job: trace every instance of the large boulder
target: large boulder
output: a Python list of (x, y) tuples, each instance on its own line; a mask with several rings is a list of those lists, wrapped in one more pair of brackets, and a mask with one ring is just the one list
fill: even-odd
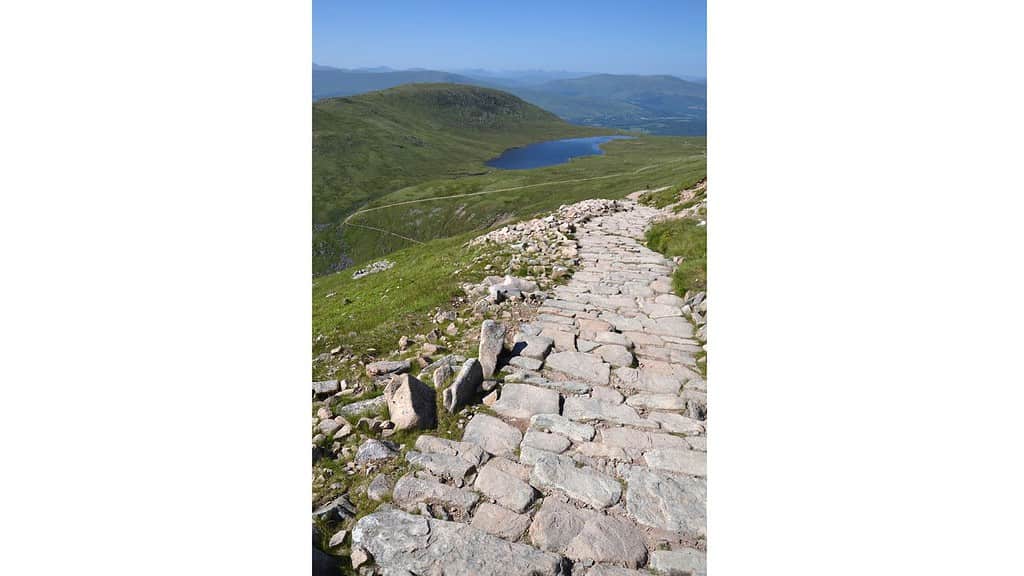
[(443, 402), (445, 407), (450, 413), (454, 413), (467, 404), (479, 388), (483, 381), (483, 375), (480, 362), (474, 358), (469, 358), (463, 365), (451, 386), (446, 389), (443, 394)]
[(404, 374), (394, 378), (385, 388), (384, 393), (391, 420), (399, 430), (416, 428), (421, 429), (435, 428), (437, 423), (435, 390), (409, 374)]
[(505, 326), (488, 319), (483, 322), (481, 326), (479, 349), (479, 358), (484, 378), (491, 378), (495, 373), (497, 365), (498, 357), (503, 348), (503, 343), (506, 332)]

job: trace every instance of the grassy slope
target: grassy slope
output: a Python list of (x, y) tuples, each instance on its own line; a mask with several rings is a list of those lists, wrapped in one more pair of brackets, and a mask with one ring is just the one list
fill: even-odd
[(698, 225), (697, 221), (685, 217), (656, 223), (647, 230), (646, 239), (648, 247), (670, 257), (681, 256), (682, 260), (673, 274), (672, 281), (674, 290), (680, 297), (687, 292), (706, 291), (706, 246), (707, 242), (706, 227)]
[[(367, 205), (371, 207), (412, 200), (503, 189), (526, 185), (532, 187), (490, 194), (410, 204), (361, 213), (352, 218), (351, 222), (391, 231), (422, 241), (486, 229), (507, 221), (528, 218), (586, 198), (619, 198), (638, 190), (699, 180), (706, 172), (705, 138), (643, 137), (632, 140), (615, 141), (604, 145), (605, 155), (574, 159), (571, 163), (539, 169), (516, 171), (493, 171), (483, 175), (451, 180), (434, 180), (405, 188), (379, 198)], [(345, 233), (345, 242), (356, 261), (365, 261), (412, 244), (402, 238), (351, 226)], [(565, 180), (581, 180), (595, 177), (599, 179), (570, 182)]]
[(507, 148), (541, 140), (609, 133), (605, 130), (569, 125), (553, 115), (506, 93), (483, 88), (448, 84), (414, 84), (353, 97), (324, 100), (313, 104), (313, 172), (314, 272), (319, 274), (336, 267), (341, 261), (340, 229), (338, 223), (365, 203), (391, 191), (432, 178), (454, 178), (485, 172), (484, 162)]

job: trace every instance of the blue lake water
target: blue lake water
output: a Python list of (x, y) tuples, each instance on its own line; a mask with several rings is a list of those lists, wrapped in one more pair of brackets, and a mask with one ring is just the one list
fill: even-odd
[(499, 156), (486, 162), (487, 166), (503, 169), (514, 170), (529, 169), (555, 165), (566, 163), (573, 158), (577, 157), (603, 154), (600, 145), (612, 140), (634, 138), (630, 136), (600, 136), (594, 137), (567, 139), (541, 142), (517, 148), (513, 148), (506, 150)]

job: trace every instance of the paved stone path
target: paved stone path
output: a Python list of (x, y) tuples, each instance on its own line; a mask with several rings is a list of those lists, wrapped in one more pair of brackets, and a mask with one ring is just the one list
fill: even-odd
[(532, 324), (518, 326), (516, 351), (531, 362), (511, 362), (493, 410), (499, 417), (479, 414), (468, 423), (462, 443), (419, 441), (416, 449), (445, 455), (434, 458), (416, 457), (423, 469), (400, 480), (393, 501), (397, 509), (376, 512), (361, 519), (353, 530), (353, 543), (368, 550), (387, 574), (545, 574), (624, 576), (646, 574), (704, 574), (706, 525), (705, 383), (697, 371), (695, 357), (702, 348), (683, 312), (683, 301), (671, 292), (671, 262), (637, 242), (658, 211), (626, 201), (628, 210), (593, 219), (576, 231), (581, 266), (566, 285), (555, 288)]

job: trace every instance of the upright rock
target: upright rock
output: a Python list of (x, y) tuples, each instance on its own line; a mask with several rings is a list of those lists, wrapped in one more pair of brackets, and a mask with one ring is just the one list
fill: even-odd
[(474, 358), (469, 358), (463, 365), (451, 386), (444, 391), (443, 400), (445, 407), (449, 412), (454, 413), (467, 404), (479, 388), (483, 381), (483, 376), (480, 362)]
[(479, 360), (483, 374), (483, 378), (491, 378), (495, 373), (496, 368), (499, 355), (503, 348), (503, 343), (506, 332), (505, 326), (488, 319), (483, 322), (481, 326), (479, 349)]
[(403, 374), (392, 379), (385, 389), (384, 394), (388, 407), (391, 421), (395, 423), (395, 427), (400, 430), (413, 428), (426, 429), (436, 427), (437, 423), (435, 390), (409, 374)]

